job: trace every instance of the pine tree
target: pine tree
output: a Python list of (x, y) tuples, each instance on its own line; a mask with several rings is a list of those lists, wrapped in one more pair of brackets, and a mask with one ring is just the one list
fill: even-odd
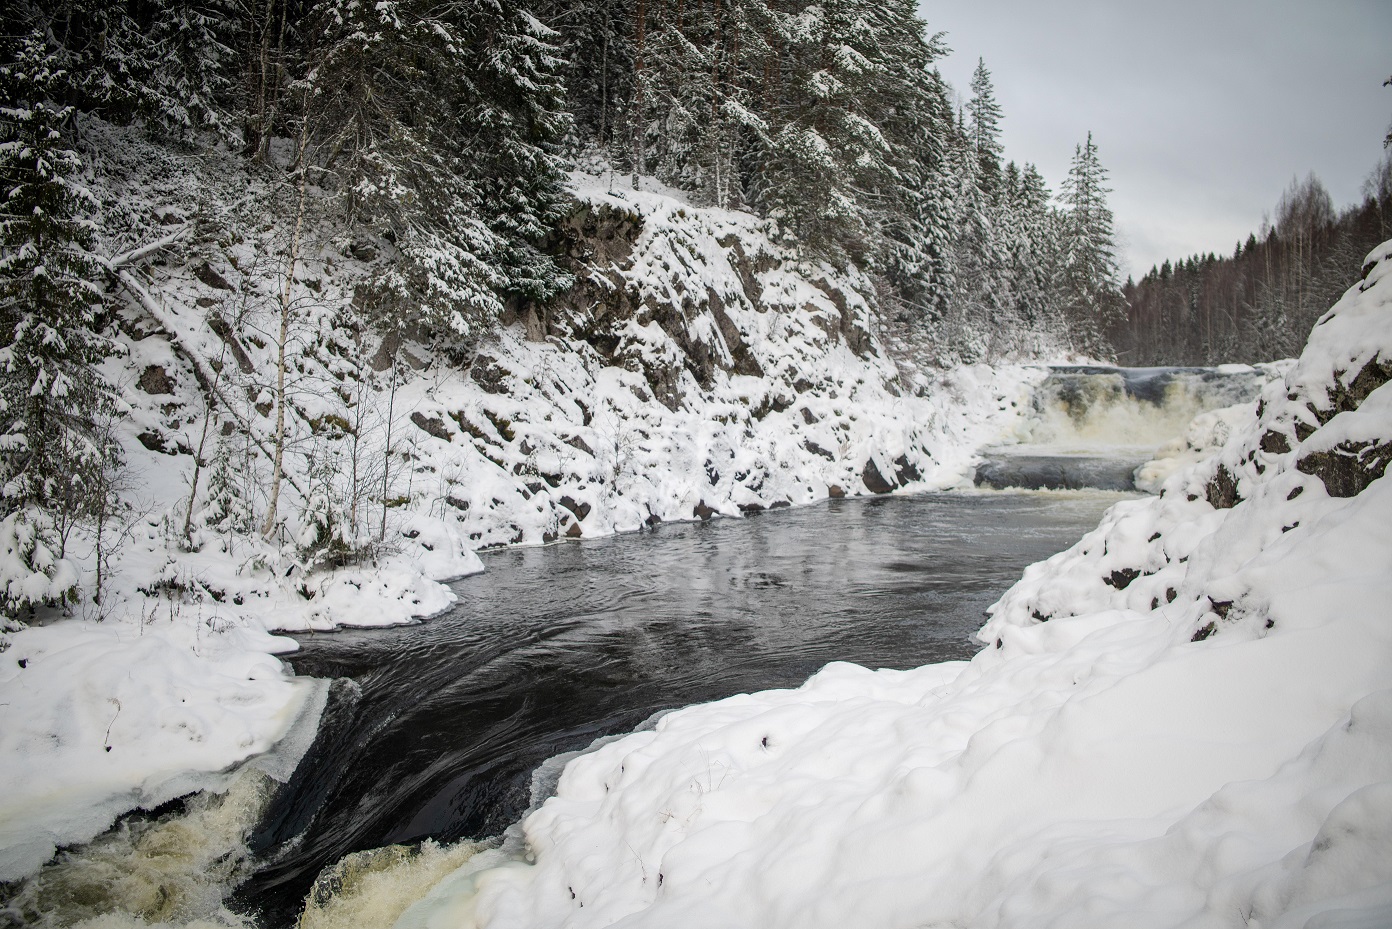
[[(51, 89), (67, 77), (41, 34), (23, 37), (9, 64), (0, 69), (0, 193), (0, 402), (0, 501), (9, 535), (28, 562), (20, 569), (12, 559), (5, 562), (6, 609), (70, 598), (72, 586), (54, 589), (59, 579), (77, 579), (61, 562), (69, 533), (76, 523), (108, 503), (98, 489), (109, 486), (105, 473), (118, 460), (114, 444), (96, 426), (111, 407), (111, 396), (95, 367), (107, 351), (105, 341), (93, 331), (102, 294), (98, 282), (101, 268), (90, 252), (96, 230), (89, 217), (95, 202), (80, 180), (81, 158), (63, 136), (73, 108), (54, 104)], [(17, 579), (12, 570), (32, 572), (29, 580)]]

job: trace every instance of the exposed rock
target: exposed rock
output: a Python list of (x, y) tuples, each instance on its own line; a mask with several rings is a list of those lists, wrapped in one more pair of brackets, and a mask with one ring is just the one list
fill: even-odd
[(215, 289), (227, 291), (232, 291), (236, 289), (206, 261), (205, 261), (193, 269), (194, 276), (204, 284)]
[(581, 203), (564, 223), (568, 234), (568, 247), (572, 257), (588, 259), (597, 265), (625, 262), (631, 257), (634, 245), (644, 225), (640, 214), (619, 209), (607, 203), (597, 204)]
[(1296, 467), (1302, 472), (1320, 478), (1330, 496), (1347, 498), (1357, 495), (1375, 480), (1383, 476), (1392, 457), (1392, 443), (1371, 442), (1343, 442), (1328, 451), (1320, 451), (1307, 454), (1298, 460)]
[(596, 455), (590, 447), (580, 436), (576, 435), (563, 440), (566, 444), (578, 450), (591, 457)]
[(1392, 361), (1383, 360), (1379, 355), (1366, 363), (1353, 378), (1345, 382), (1343, 378), (1336, 378), (1335, 385), (1329, 392), (1325, 399), (1326, 407), (1315, 411), (1321, 426), (1338, 414), (1357, 409), (1372, 392), (1392, 379)]
[(218, 314), (210, 314), (208, 318), (209, 328), (224, 342), (236, 361), (240, 370), (244, 374), (252, 374), (255, 370), (255, 366), (230, 325), (225, 318)]
[(839, 485), (828, 485), (827, 491), (827, 495), (829, 498), (836, 499), (844, 498), (846, 495), (844, 488)]
[(864, 357), (873, 353), (873, 344), (871, 335), (850, 307), (842, 291), (825, 280), (819, 280), (818, 285), (838, 310), (840, 319), (839, 330), (847, 345), (857, 356)]
[(145, 368), (137, 383), (138, 387), (147, 394), (154, 395), (172, 395), (174, 391), (174, 384), (163, 366), (151, 365)]
[(1206, 498), (1210, 505), (1217, 509), (1231, 508), (1242, 499), (1237, 488), (1236, 480), (1225, 465), (1220, 464), (1214, 476), (1206, 486)]
[(1261, 438), (1259, 447), (1262, 451), (1273, 454), (1283, 454), (1289, 452), (1291, 448), (1288, 436), (1275, 430), (1268, 430)]
[(895, 485), (891, 483), (883, 476), (872, 458), (867, 461), (862, 473), (862, 479), (866, 488), (874, 494), (886, 494), (894, 491)]
[(698, 518), (704, 521), (711, 519), (718, 512), (708, 506), (703, 500), (694, 505), (692, 513), (693, 517)]
[(498, 360), (489, 355), (480, 353), (476, 358), (471, 366), (470, 373), (473, 380), (481, 389), (490, 394), (505, 394), (508, 390), (506, 382), (509, 372), (499, 364)]
[(1129, 568), (1115, 570), (1107, 577), (1103, 578), (1104, 583), (1118, 590), (1123, 590), (1128, 586), (1136, 579), (1141, 576), (1141, 572), (1137, 570)]
[(591, 507), (590, 503), (578, 502), (568, 495), (560, 497), (559, 505), (571, 511), (578, 520), (583, 520), (588, 516), (591, 511)]
[(899, 485), (920, 481), (922, 477), (921, 473), (914, 464), (909, 461), (906, 455), (900, 455), (894, 462), (896, 469), (896, 480)]
[(423, 413), (416, 411), (411, 414), (410, 419), (418, 427), (432, 436), (445, 441), (451, 441), (451, 434), (440, 417), (426, 417)]
[(147, 450), (165, 454), (169, 454), (163, 437), (157, 433), (149, 431), (138, 433), (137, 439)]
[(349, 254), (355, 259), (366, 263), (374, 261), (378, 256), (378, 250), (375, 245), (365, 240), (355, 240), (348, 248)]
[(570, 524), (565, 533), (565, 537), (573, 539), (577, 539), (583, 537), (583, 530), (579, 522)]
[(392, 365), (400, 346), (400, 338), (398, 332), (393, 329), (384, 336), (375, 353), (369, 363), (373, 370), (380, 372), (385, 371)]

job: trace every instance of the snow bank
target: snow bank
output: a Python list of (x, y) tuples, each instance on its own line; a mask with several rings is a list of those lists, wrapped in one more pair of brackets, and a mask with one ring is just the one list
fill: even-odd
[(521, 823), (522, 843), (478, 855), (402, 916), (399, 926), (797, 926), (1374, 926), (1392, 919), (1392, 486), (1383, 477), (1392, 429), (1392, 247), (1373, 253), (1364, 279), (1317, 325), (1299, 362), (1265, 391), (1257, 413), (1236, 426), (1217, 455), (1168, 477), (1159, 497), (1122, 502), (1076, 547), (1033, 567), (995, 606), (976, 659), (901, 672), (831, 665), (800, 688), (742, 696), (670, 713), (654, 728), (605, 745), (568, 763), (554, 796)]
[(272, 779), (287, 780), (313, 735), (326, 688), (322, 681), (287, 678), (273, 653), (294, 645), (243, 625), (174, 621), (170, 616), (150, 616), (140, 624), (66, 622), (26, 629), (9, 636), (9, 648), (0, 654), (0, 703), (5, 706), (0, 747), (0, 881), (12, 880), (38, 869), (59, 847), (90, 840), (128, 809), (153, 807), (198, 789), (226, 789), (231, 768), (248, 757), (277, 750), (258, 764)]

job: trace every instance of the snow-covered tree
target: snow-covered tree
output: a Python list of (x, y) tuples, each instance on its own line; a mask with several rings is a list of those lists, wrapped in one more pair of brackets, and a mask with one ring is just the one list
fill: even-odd
[[(71, 573), (60, 565), (70, 529), (98, 507), (105, 513), (106, 472), (118, 457), (113, 443), (96, 426), (112, 399), (95, 367), (106, 352), (106, 341), (93, 331), (101, 301), (100, 266), (89, 251), (94, 241), (93, 198), (80, 181), (81, 159), (63, 134), (73, 108), (53, 103), (51, 89), (66, 78), (44, 36), (33, 34), (21, 39), (9, 63), (0, 68), (0, 504), (15, 553), (3, 563), (5, 572), (26, 570), (53, 583)], [(67, 598), (40, 582), (6, 573), (7, 608)], [(41, 595), (16, 595), (16, 591), (41, 591)]]
[(566, 209), (561, 186), (565, 168), (556, 151), (569, 126), (560, 74), (563, 63), (554, 44), (559, 37), (530, 13), (525, 4), (509, 1), (477, 4), (477, 12), (466, 21), (465, 41), (470, 53), (463, 72), (473, 78), (472, 96), (466, 99), (457, 132), (472, 140), (464, 155), (475, 182), (487, 226), (499, 242), (491, 255), (493, 267), (502, 275), (501, 293), (505, 298), (544, 301), (569, 284), (569, 279), (539, 247)]
[(493, 323), (509, 296), (543, 300), (565, 284), (564, 274), (536, 247), (561, 212), (560, 165), (552, 151), (566, 128), (548, 29), (512, 0), (491, 0), (459, 7), (437, 7), (422, 0), (322, 0), (311, 15), (315, 54), (301, 92), (313, 159), (332, 183), (346, 219), (378, 233), (392, 257), (378, 267), (366, 291), (381, 313), (471, 340)]
[(945, 85), (930, 63), (944, 48), (936, 36), (925, 46), (926, 60), (905, 62), (906, 78), (915, 85), (902, 108), (886, 123), (896, 147), (894, 198), (884, 224), (887, 252), (883, 263), (900, 296), (914, 309), (907, 318), (929, 323), (940, 318), (956, 285), (954, 255), (956, 188), (953, 164), (949, 157), (949, 140), (953, 130), (953, 119)]
[(1121, 306), (1112, 213), (1106, 204), (1107, 174), (1099, 159), (1097, 147), (1090, 131), (1085, 143), (1077, 147), (1059, 198), (1066, 209), (1060, 245), (1059, 287), (1075, 348), (1099, 356), (1110, 354), (1104, 335), (1120, 316)]
[(208, 129), (228, 135), (234, 127), (228, 113), (234, 86), (234, 70), (240, 18), (233, 0), (155, 0), (150, 27), (144, 41), (139, 90), (143, 111), (165, 136), (187, 143), (197, 131)]
[(967, 137), (977, 158), (977, 172), (979, 185), (989, 200), (995, 198), (1000, 189), (1001, 158), (1004, 150), (1000, 138), (1000, 122), (1002, 118), (1002, 111), (994, 96), (994, 89), (989, 71), (984, 64), (984, 59), (979, 59), (970, 84), (971, 96), (966, 105), (968, 120), (966, 126)]

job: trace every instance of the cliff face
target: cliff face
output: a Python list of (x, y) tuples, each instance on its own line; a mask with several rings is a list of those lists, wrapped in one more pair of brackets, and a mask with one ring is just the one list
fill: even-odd
[[(564, 242), (577, 283), (556, 304), (514, 308), (506, 326), (481, 346), (468, 375), (416, 381), (406, 392), (419, 433), (411, 436), (423, 457), (452, 463), (425, 480), (424, 498), (451, 501), (448, 516), (475, 546), (543, 541), (636, 529), (665, 521), (752, 513), (844, 494), (883, 493), (911, 483), (956, 481), (966, 463), (972, 438), (997, 429), (1014, 414), (1011, 402), (1029, 374), (961, 371), (940, 385), (943, 397), (908, 390), (875, 335), (868, 280), (805, 262), (770, 239), (763, 225), (749, 215), (694, 207), (662, 192), (605, 192), (591, 178), (575, 177), (576, 204)], [(951, 385), (980, 379), (970, 410), (944, 400)]]

